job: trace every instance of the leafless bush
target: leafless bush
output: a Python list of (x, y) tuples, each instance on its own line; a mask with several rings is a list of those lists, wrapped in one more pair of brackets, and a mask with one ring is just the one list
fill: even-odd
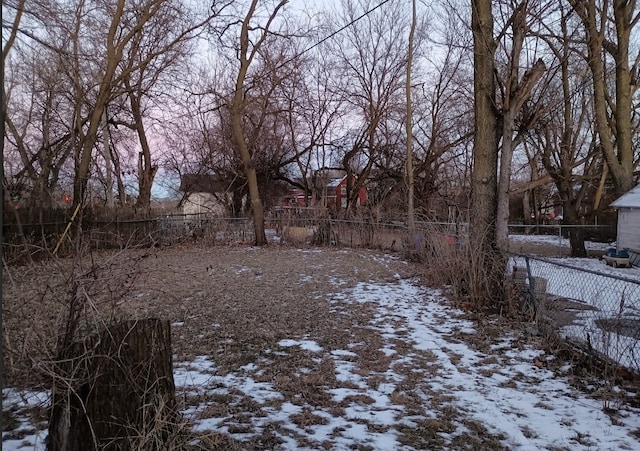
[(282, 233), (281, 238), (288, 244), (304, 244), (310, 242), (317, 234), (317, 229), (310, 227), (304, 227), (286, 226), (282, 228)]
[(421, 262), (423, 266), (422, 278), (427, 285), (435, 287), (447, 287), (458, 301), (466, 300), (467, 280), (469, 272), (469, 263), (467, 257), (467, 249), (463, 242), (455, 237), (438, 232), (423, 233), (410, 237), (405, 237), (405, 254), (408, 259)]
[(339, 239), (337, 234), (332, 225), (331, 221), (325, 220), (320, 222), (314, 235), (312, 240), (313, 244), (322, 246), (335, 245), (339, 244)]
[[(494, 272), (494, 268), (506, 268), (506, 264), (497, 252), (494, 257), (495, 261), (488, 262), (481, 260), (485, 254), (470, 248), (467, 239), (441, 230), (423, 230), (411, 237), (407, 234), (404, 238), (404, 252), (407, 259), (423, 263), (423, 280), (429, 286), (449, 288), (450, 299), (465, 309), (481, 310), (505, 314), (511, 314), (520, 310), (520, 305), (523, 299), (511, 296), (516, 290), (509, 290), (506, 286), (509, 282), (504, 280), (504, 271)], [(491, 304), (481, 301), (490, 297), (501, 301)], [(496, 286), (501, 292), (495, 295)]]
[(28, 383), (39, 375), (39, 371), (33, 372), (34, 368), (39, 369), (55, 355), (57, 347), (65, 340), (72, 341), (95, 330), (99, 326), (119, 318), (120, 313), (118, 307), (137, 280), (136, 262), (145, 256), (144, 252), (118, 250), (114, 252), (93, 252), (79, 253), (74, 258), (52, 258), (28, 265), (16, 266), (5, 265), (3, 276), (4, 326), (3, 335), (6, 363), (5, 370), (8, 384)]
[[(116, 424), (120, 421), (119, 430), (127, 431), (111, 449), (165, 449), (166, 443), (172, 443), (172, 449), (189, 448), (185, 438), (186, 423), (176, 414), (171, 363), (170, 343), (162, 358), (167, 364), (162, 373), (170, 375), (170, 397), (157, 397), (158, 388), (167, 385), (158, 379), (145, 382), (150, 367), (143, 359), (141, 365), (132, 365), (130, 361), (120, 361), (121, 354), (133, 338), (129, 333), (117, 344), (110, 344), (114, 325), (122, 324), (126, 314), (122, 307), (131, 289), (138, 279), (137, 262), (151, 255), (146, 251), (133, 249), (95, 253), (84, 247), (85, 252), (77, 252), (73, 258), (57, 258), (18, 267), (6, 266), (3, 274), (5, 374), (7, 385), (19, 388), (30, 387), (42, 389), (52, 388), (49, 449), (86, 449), (87, 443), (93, 443), (94, 450), (106, 444), (95, 433), (95, 425), (88, 418), (105, 407), (95, 408), (103, 402), (111, 406), (130, 406), (135, 412), (106, 422)], [(133, 361), (146, 358), (146, 346), (155, 346), (152, 340), (143, 338), (140, 350), (131, 355)], [(102, 401), (91, 398), (91, 393), (97, 393), (100, 386), (106, 386), (108, 391), (114, 389), (115, 380), (119, 380), (120, 386), (116, 392), (106, 394), (103, 387), (100, 397)], [(81, 434), (69, 438), (61, 430), (69, 427), (81, 430)], [(79, 436), (83, 436), (89, 441), (78, 445)], [(54, 443), (65, 443), (64, 447), (54, 447)], [(135, 406), (136, 398), (142, 407)]]
[(376, 249), (392, 250), (396, 251), (402, 249), (402, 244), (403, 228), (392, 225), (368, 221), (354, 220), (345, 220), (325, 219), (319, 221), (313, 238), (313, 244), (324, 246), (343, 246)]

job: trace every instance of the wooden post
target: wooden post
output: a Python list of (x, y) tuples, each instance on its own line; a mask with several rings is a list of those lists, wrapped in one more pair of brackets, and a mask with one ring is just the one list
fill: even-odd
[(533, 281), (534, 281), (533, 287), (532, 287), (537, 299), (539, 300), (546, 294), (547, 288), (547, 284), (548, 282), (546, 278), (538, 277), (533, 277)]
[(56, 378), (53, 391), (52, 414), (49, 428), (48, 451), (113, 450), (142, 449), (161, 450), (177, 421), (169, 322), (156, 319), (119, 322), (108, 327), (99, 334), (92, 335), (82, 343), (76, 343), (62, 350), (56, 366)]

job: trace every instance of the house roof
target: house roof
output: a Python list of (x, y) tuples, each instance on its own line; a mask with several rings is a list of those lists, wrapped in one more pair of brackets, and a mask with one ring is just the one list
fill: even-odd
[(640, 184), (611, 203), (611, 207), (618, 208), (640, 208)]
[(330, 179), (327, 183), (327, 188), (337, 188), (340, 184), (344, 180), (346, 179), (346, 176), (341, 178), (336, 178)]
[(231, 184), (217, 175), (199, 174), (186, 174), (181, 176), (180, 191), (184, 193), (208, 193), (213, 194), (227, 191), (230, 187)]

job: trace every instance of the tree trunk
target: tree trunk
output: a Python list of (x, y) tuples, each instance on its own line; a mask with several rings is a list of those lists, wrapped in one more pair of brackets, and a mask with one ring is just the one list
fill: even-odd
[(262, 44), (268, 36), (270, 26), (280, 9), (285, 6), (288, 0), (280, 0), (275, 6), (266, 23), (262, 29), (262, 33), (256, 42), (252, 42), (249, 37), (249, 32), (252, 27), (251, 22), (258, 5), (258, 0), (252, 0), (247, 13), (242, 23), (238, 56), (240, 63), (236, 80), (234, 95), (230, 105), (230, 117), (233, 135), (243, 166), (247, 181), (254, 225), (255, 239), (255, 245), (262, 246), (267, 244), (264, 225), (264, 207), (260, 196), (255, 165), (242, 126), (242, 116), (245, 106), (245, 82), (250, 65)]
[[(596, 0), (569, 0), (572, 6), (578, 14), (584, 26), (588, 51), (588, 63), (592, 73), (593, 102), (596, 130), (600, 139), (600, 144), (618, 195), (622, 195), (633, 187), (633, 154), (631, 126), (633, 108), (631, 74), (629, 66), (629, 53), (630, 37), (635, 3), (623, 0), (613, 0), (614, 21), (617, 42), (611, 43), (605, 38), (608, 32), (602, 24), (607, 22), (598, 15), (606, 15), (608, 11), (598, 11)], [(607, 51), (615, 60), (615, 104), (611, 105), (607, 90), (608, 79), (605, 64), (606, 60), (603, 49)]]
[(110, 148), (107, 112), (106, 104), (102, 112), (102, 129), (103, 149), (103, 153), (105, 173), (106, 197), (106, 206), (108, 210), (112, 211), (115, 206), (113, 191), (113, 174), (111, 152)]
[[(616, 29), (617, 43), (614, 54), (616, 77), (615, 86), (616, 90), (615, 121), (617, 153), (620, 169), (614, 177), (618, 194), (622, 195), (634, 187), (634, 149), (632, 145), (633, 131), (632, 118), (636, 113), (632, 101), (637, 78), (633, 82), (629, 62), (629, 52), (631, 31), (633, 27), (632, 20), (638, 20), (636, 5), (636, 1), (614, 0), (614, 13)], [(638, 71), (636, 66), (633, 71)]]
[(56, 379), (53, 391), (53, 405), (49, 429), (48, 451), (67, 451), (144, 449), (155, 450), (164, 449), (176, 422), (175, 398), (169, 322), (155, 319), (128, 321), (112, 325), (101, 333), (91, 336), (83, 343), (75, 343), (61, 349), (56, 368)]
[(141, 148), (146, 149), (139, 153), (138, 168), (138, 177), (139, 191), (136, 206), (145, 218), (150, 216), (151, 208), (151, 194), (153, 183), (157, 170), (157, 166), (151, 164), (151, 158), (148, 143), (146, 143), (146, 135), (143, 139), (141, 136), (141, 143), (144, 138), (145, 143)]
[(125, 187), (123, 180), (123, 173), (118, 153), (113, 151), (112, 155), (114, 167), (114, 173), (116, 180), (116, 184), (118, 192), (119, 204), (121, 207), (125, 207), (127, 204), (127, 197)]
[(247, 180), (251, 205), (255, 236), (255, 244), (258, 246), (263, 246), (267, 244), (264, 226), (264, 209), (262, 201), (260, 197), (255, 166), (246, 143), (241, 124), (241, 113), (235, 102), (241, 102), (239, 99), (234, 102), (231, 111), (231, 119), (234, 138), (243, 163), (243, 167)]
[(523, 211), (523, 221), (524, 225), (529, 225), (532, 223), (531, 212), (531, 199), (529, 189), (523, 193), (522, 203)]
[(581, 223), (577, 209), (580, 203), (567, 199), (563, 199), (563, 205), (564, 223), (574, 227), (569, 227), (569, 232), (570, 252), (572, 257), (581, 257), (579, 258), (587, 257), (587, 253), (584, 240), (584, 233), (582, 228), (580, 227)]
[[(530, 96), (533, 89), (546, 70), (544, 62), (540, 59), (523, 75), (522, 80), (518, 80), (518, 70), (520, 63), (520, 50), (524, 36), (525, 22), (522, 18), (519, 27), (520, 36), (518, 45), (514, 42), (514, 49), (511, 59), (512, 71), (509, 85), (506, 89), (505, 100), (503, 107), (502, 147), (501, 151), (498, 190), (497, 221), (496, 231), (498, 247), (501, 251), (507, 252), (509, 243), (508, 234), (509, 208), (509, 193), (514, 145), (513, 135), (515, 128), (515, 117)], [(514, 41), (518, 35), (514, 21)]]
[(507, 252), (509, 247), (509, 235), (508, 228), (510, 208), (509, 187), (510, 189), (511, 172), (513, 153), (513, 131), (515, 127), (515, 118), (512, 110), (505, 110), (503, 116), (502, 143), (500, 157), (500, 164), (498, 184), (497, 209), (496, 218), (496, 235), (498, 248), (503, 252)]
[(139, 141), (141, 148), (138, 160), (138, 196), (135, 207), (140, 211), (145, 218), (150, 216), (151, 192), (153, 183), (158, 167), (152, 163), (151, 151), (143, 121), (142, 104), (141, 106), (143, 89), (141, 85), (142, 81), (142, 76), (133, 90), (129, 78), (125, 78), (124, 82), (129, 94), (131, 110), (134, 121), (134, 125)]
[(497, 132), (498, 120), (495, 102), (494, 56), (496, 45), (493, 36), (493, 19), (490, 0), (472, 0), (472, 26), (474, 41), (474, 86), (475, 110), (474, 127), (475, 131), (472, 179), (472, 201), (470, 217), (470, 257), (469, 292), (472, 301), (476, 306), (494, 305), (502, 299), (502, 281), (504, 273), (499, 252), (496, 245), (496, 228), (498, 147)]
[(416, 0), (412, 1), (412, 22), (409, 36), (408, 51), (408, 57), (406, 73), (405, 93), (406, 95), (406, 120), (405, 125), (407, 138), (406, 151), (406, 179), (408, 191), (407, 216), (407, 221), (410, 243), (415, 239), (415, 219), (414, 196), (414, 179), (413, 156), (412, 111), (411, 86), (414, 40), (417, 19), (416, 6)]
[[(99, 89), (92, 109), (87, 118), (88, 125), (86, 133), (82, 133), (82, 115), (78, 104), (77, 125), (78, 133), (82, 138), (76, 145), (76, 161), (73, 186), (73, 198), (72, 209), (75, 209), (78, 204), (82, 204), (85, 199), (93, 150), (97, 139), (97, 135), (102, 119), (102, 115), (111, 94), (114, 77), (122, 55), (122, 47), (116, 47), (116, 37), (121, 17), (122, 18), (126, 2), (122, 0), (117, 0), (114, 12), (107, 36), (106, 47), (105, 68), (99, 85)], [(74, 42), (74, 51), (77, 52), (78, 42)], [(81, 86), (80, 80), (73, 80), (77, 85)], [(80, 36), (74, 36), (75, 41), (79, 41)], [(85, 95), (80, 91), (79, 95)], [(74, 62), (79, 65), (79, 61)]]

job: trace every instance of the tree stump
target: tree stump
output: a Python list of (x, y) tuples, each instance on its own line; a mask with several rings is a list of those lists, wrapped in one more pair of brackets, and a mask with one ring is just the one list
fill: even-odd
[(176, 425), (177, 418), (172, 363), (170, 328), (169, 322), (156, 319), (119, 322), (108, 327), (100, 333), (90, 336), (82, 343), (78, 343), (61, 350), (56, 367), (56, 377), (52, 398), (52, 409), (48, 442), (48, 451), (162, 449)]

